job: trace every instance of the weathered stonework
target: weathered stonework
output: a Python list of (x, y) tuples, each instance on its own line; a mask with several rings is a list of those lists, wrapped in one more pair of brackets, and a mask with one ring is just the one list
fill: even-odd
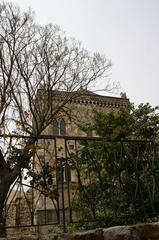
[(17, 237), (11, 237), (7, 239), (10, 240), (59, 240), (158, 240), (159, 238), (159, 226), (158, 222), (153, 224), (141, 224), (126, 226), (118, 226), (105, 229), (99, 229), (76, 233), (70, 234), (49, 234), (41, 236), (36, 236), (34, 237), (31, 235), (21, 237), (17, 235)]
[[(120, 111), (121, 108), (125, 108), (129, 105), (129, 100), (126, 96), (126, 94), (121, 94), (121, 97), (115, 97), (105, 96), (99, 95), (87, 90), (82, 89), (81, 91), (75, 92), (63, 92), (57, 91), (52, 92), (54, 101), (50, 105), (55, 110), (59, 105), (63, 103), (64, 99), (67, 102), (63, 108), (63, 110), (58, 113), (56, 117), (58, 119), (63, 119), (66, 123), (66, 136), (87, 136), (86, 132), (81, 131), (80, 127), (83, 125), (85, 126), (90, 124), (92, 122), (93, 110), (106, 112), (115, 111)], [(45, 108), (45, 104), (47, 97), (45, 100), (45, 90), (40, 88), (37, 95), (37, 99), (36, 101), (38, 106), (41, 110)], [(42, 134), (50, 135), (54, 134), (52, 130), (52, 126), (50, 124), (45, 130)], [(95, 136), (95, 133), (92, 134)]]

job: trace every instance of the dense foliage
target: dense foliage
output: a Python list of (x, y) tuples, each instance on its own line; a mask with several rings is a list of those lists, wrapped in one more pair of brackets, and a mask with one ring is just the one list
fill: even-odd
[(144, 104), (140, 104), (137, 108), (132, 104), (130, 104), (128, 108), (124, 108), (117, 112), (95, 112), (94, 119), (94, 123), (92, 127), (96, 132), (96, 133), (105, 138), (108, 140), (134, 139), (135, 140), (155, 140), (157, 137), (159, 130), (159, 115), (158, 111), (159, 107), (153, 107), (148, 103)]
[(99, 226), (104, 225), (125, 224), (149, 221), (158, 216), (159, 210), (159, 163), (158, 158), (159, 156), (157, 140), (159, 125), (158, 126), (159, 117), (157, 112), (157, 108), (153, 108), (148, 104), (142, 104), (136, 109), (132, 104), (129, 109), (116, 112), (105, 113), (97, 112), (94, 117), (94, 123), (92, 127), (103, 139), (96, 141), (84, 141), (82, 150), (75, 154), (71, 154), (70, 162), (77, 172), (79, 187), (79, 196), (76, 203), (81, 210), (81, 214), (84, 220), (88, 219), (95, 220)]

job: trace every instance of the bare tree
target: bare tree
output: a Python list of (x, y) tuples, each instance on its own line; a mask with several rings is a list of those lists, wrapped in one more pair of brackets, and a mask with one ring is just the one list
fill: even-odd
[[(41, 26), (35, 24), (33, 14), (31, 10), (22, 13), (17, 5), (10, 3), (1, 3), (0, 6), (0, 127), (2, 134), (10, 133), (25, 134), (32, 136), (39, 135), (51, 124), (53, 119), (65, 106), (70, 100), (83, 93), (82, 89), (88, 88), (91, 83), (103, 77), (111, 65), (110, 61), (98, 54), (91, 54), (82, 48), (81, 44), (73, 39), (67, 39), (62, 31), (56, 26), (51, 25)], [(4, 236), (5, 232), (3, 214), (3, 209), (6, 198), (11, 185), (19, 175), (22, 168), (27, 168), (32, 151), (29, 145), (35, 142), (27, 141), (21, 151), (23, 157), (25, 152), (29, 156), (27, 162), (22, 159), (21, 164), (13, 164), (8, 168), (2, 145), (0, 149), (0, 236)], [(58, 101), (59, 92), (62, 98)]]

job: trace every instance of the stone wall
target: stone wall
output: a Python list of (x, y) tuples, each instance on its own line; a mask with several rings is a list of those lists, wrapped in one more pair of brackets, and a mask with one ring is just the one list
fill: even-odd
[(7, 240), (38, 240), (39, 238), (36, 227), (17, 227), (13, 228), (7, 228)]
[(84, 232), (80, 232), (71, 234), (47, 234), (39, 236), (38, 235), (38, 230), (36, 236), (34, 236), (28, 233), (28, 235), (23, 236), (23, 237), (19, 235), (11, 237), (8, 238), (8, 240), (56, 240), (159, 240), (159, 223), (155, 223), (153, 224), (141, 224), (126, 226), (118, 226), (105, 229), (100, 229), (92, 230)]

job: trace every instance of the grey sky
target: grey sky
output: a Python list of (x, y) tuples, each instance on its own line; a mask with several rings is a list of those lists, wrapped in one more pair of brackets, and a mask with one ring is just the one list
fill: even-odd
[(73, 36), (78, 40), (82, 41), (84, 47), (91, 51), (99, 52), (105, 55), (112, 60), (113, 66), (111, 70), (111, 79), (120, 82), (121, 87), (120, 91), (126, 92), (131, 101), (137, 104), (144, 102), (149, 102), (153, 105), (159, 105), (158, 97), (159, 85), (159, 0), (44, 0), (15, 0), (23, 10), (30, 6), (35, 10), (36, 16), (36, 21), (41, 24), (53, 23), (57, 24), (66, 32), (67, 36)]

